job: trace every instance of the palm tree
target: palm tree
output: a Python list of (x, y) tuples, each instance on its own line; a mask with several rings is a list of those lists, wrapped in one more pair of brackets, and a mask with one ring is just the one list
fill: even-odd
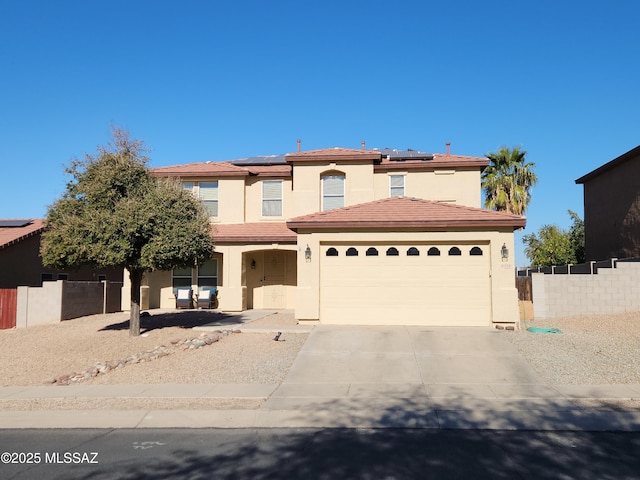
[(502, 211), (519, 215), (523, 215), (527, 208), (531, 198), (530, 190), (537, 182), (537, 177), (534, 172), (535, 163), (526, 162), (526, 152), (519, 147), (512, 148), (502, 148), (496, 153), (490, 153), (486, 155), (490, 162), (483, 172), (481, 185), (485, 195), (485, 208)]

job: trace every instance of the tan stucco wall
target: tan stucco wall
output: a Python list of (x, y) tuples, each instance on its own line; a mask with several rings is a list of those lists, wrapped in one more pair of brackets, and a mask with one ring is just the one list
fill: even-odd
[(507, 262), (502, 261), (500, 251), (504, 243), (511, 253), (514, 247), (512, 230), (479, 232), (469, 231), (429, 232), (331, 232), (311, 233), (303, 231), (298, 231), (298, 246), (302, 252), (309, 245), (312, 252), (312, 261), (307, 263), (302, 255), (298, 255), (298, 284), (296, 304), (296, 317), (300, 320), (320, 321), (320, 273), (321, 257), (323, 250), (322, 245), (341, 243), (346, 245), (350, 242), (356, 243), (381, 242), (388, 244), (396, 243), (404, 245), (411, 243), (427, 243), (436, 242), (453, 244), (460, 242), (466, 245), (476, 244), (484, 244), (489, 246), (490, 263), (491, 321), (495, 323), (502, 322), (517, 322), (518, 316), (517, 291), (514, 284), (514, 275), (513, 252)]
[(444, 201), (477, 208), (481, 207), (480, 169), (470, 170), (437, 169), (433, 171), (404, 171), (378, 172), (374, 175), (375, 195), (376, 200), (389, 197), (389, 175), (405, 175), (405, 196), (437, 201)]
[[(294, 309), (295, 303), (297, 276), (296, 267), (296, 245), (264, 244), (260, 245), (217, 245), (215, 256), (218, 260), (218, 291), (219, 309), (227, 311), (242, 311), (252, 307), (247, 306), (249, 294), (247, 284), (257, 289), (252, 292), (253, 308), (264, 308), (263, 293), (263, 287), (259, 283), (259, 278), (263, 278), (269, 271), (264, 265), (264, 258), (265, 252), (276, 250), (289, 253), (285, 258), (285, 276), (283, 280), (283, 296), (287, 302), (277, 308)], [(142, 288), (148, 290), (149, 300), (148, 308), (156, 308), (171, 309), (175, 308), (175, 298), (172, 287), (172, 275), (170, 271), (156, 271), (145, 274)], [(130, 282), (127, 272), (122, 293), (122, 310), (130, 311)], [(197, 278), (194, 271), (192, 279), (192, 287), (196, 292), (197, 286)], [(256, 259), (256, 270), (250, 270), (250, 259)], [(148, 307), (142, 304), (143, 310)]]
[(321, 176), (326, 173), (331, 174), (339, 171), (345, 175), (345, 206), (368, 202), (375, 200), (374, 191), (373, 170), (372, 161), (366, 162), (332, 163), (327, 162), (319, 163), (306, 163), (302, 165), (294, 165), (293, 170), (294, 180), (293, 203), (291, 212), (289, 216), (293, 217), (321, 211), (322, 207)]
[[(252, 177), (247, 179), (246, 186), (246, 192), (245, 196), (246, 200), (245, 212), (246, 222), (273, 221), (277, 221), (281, 222), (292, 216), (289, 212), (293, 211), (293, 202), (292, 183), (291, 179), (264, 177), (258, 178)], [(283, 215), (278, 217), (274, 216), (262, 217), (262, 181), (281, 180), (283, 183)], [(237, 202), (241, 203), (238, 197)]]
[(241, 178), (224, 178), (219, 181), (218, 193), (219, 197), (218, 204), (218, 211), (219, 215), (215, 222), (224, 223), (241, 223), (245, 222), (244, 215), (245, 177)]

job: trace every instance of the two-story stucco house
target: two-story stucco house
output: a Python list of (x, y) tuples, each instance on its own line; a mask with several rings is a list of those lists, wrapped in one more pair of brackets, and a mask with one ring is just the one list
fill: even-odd
[(210, 213), (216, 248), (215, 259), (197, 268), (147, 274), (146, 281), (150, 308), (172, 308), (175, 304), (174, 290), (179, 286), (217, 285), (219, 292), (219, 308), (228, 312), (255, 308), (294, 309), (298, 320), (335, 324), (459, 325), (476, 326), (517, 322), (518, 312), (513, 266), (513, 231), (526, 225), (523, 217), (481, 209), (480, 175), (487, 163), (486, 158), (385, 149), (360, 149), (334, 148), (224, 162), (195, 163), (153, 169), (158, 177), (178, 177), (185, 188), (202, 200)]

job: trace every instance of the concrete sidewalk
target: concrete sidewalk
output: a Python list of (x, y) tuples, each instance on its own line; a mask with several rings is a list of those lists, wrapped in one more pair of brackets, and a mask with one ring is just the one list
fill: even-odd
[(293, 384), (251, 385), (109, 385), (53, 387), (0, 387), (0, 400), (80, 398), (158, 399), (175, 398), (251, 399), (265, 401), (260, 408), (248, 410), (67, 410), (0, 411), (0, 428), (169, 428), (174, 427), (197, 428), (405, 428), (459, 429), (552, 430), (640, 431), (640, 410), (603, 411), (595, 408), (583, 408), (573, 402), (588, 399), (600, 400), (604, 405), (640, 398), (640, 385), (590, 385), (574, 386), (522, 385), (517, 388), (506, 388), (501, 384), (318, 384), (311, 387)]
[(257, 408), (241, 410), (95, 410), (0, 411), (0, 428), (272, 428), (391, 428), (640, 431), (640, 409), (631, 404), (640, 401), (640, 385), (552, 385), (544, 383), (500, 331), (488, 329), (445, 329), (410, 327), (320, 327), (314, 328), (282, 384), (174, 385), (77, 385), (62, 387), (0, 387), (0, 400), (72, 398), (161, 399), (239, 399), (256, 401)]

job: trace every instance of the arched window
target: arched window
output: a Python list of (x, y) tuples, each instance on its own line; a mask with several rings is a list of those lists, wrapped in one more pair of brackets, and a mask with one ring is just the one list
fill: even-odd
[(420, 254), (419, 250), (416, 247), (412, 247), (407, 250), (407, 256), (419, 256)]
[(461, 250), (457, 247), (451, 247), (448, 252), (449, 256), (460, 256), (461, 254)]
[(326, 254), (326, 256), (338, 256), (338, 252), (336, 248), (330, 247), (332, 248), (327, 249)]
[(388, 256), (398, 256), (399, 254), (398, 250), (394, 247), (391, 247), (387, 249), (386, 254)]
[(481, 248), (476, 246), (476, 247), (471, 248), (470, 253), (471, 256), (482, 256), (483, 254), (483, 252)]
[(440, 250), (436, 247), (430, 247), (427, 253), (428, 256), (440, 256)]
[(330, 210), (343, 207), (345, 206), (345, 175), (340, 172), (333, 172), (321, 175), (322, 197), (322, 211)]
[(366, 252), (366, 256), (378, 256), (378, 251), (376, 248), (372, 247), (369, 247)]
[(346, 256), (358, 256), (358, 251), (356, 248), (352, 247), (349, 247), (346, 252)]

